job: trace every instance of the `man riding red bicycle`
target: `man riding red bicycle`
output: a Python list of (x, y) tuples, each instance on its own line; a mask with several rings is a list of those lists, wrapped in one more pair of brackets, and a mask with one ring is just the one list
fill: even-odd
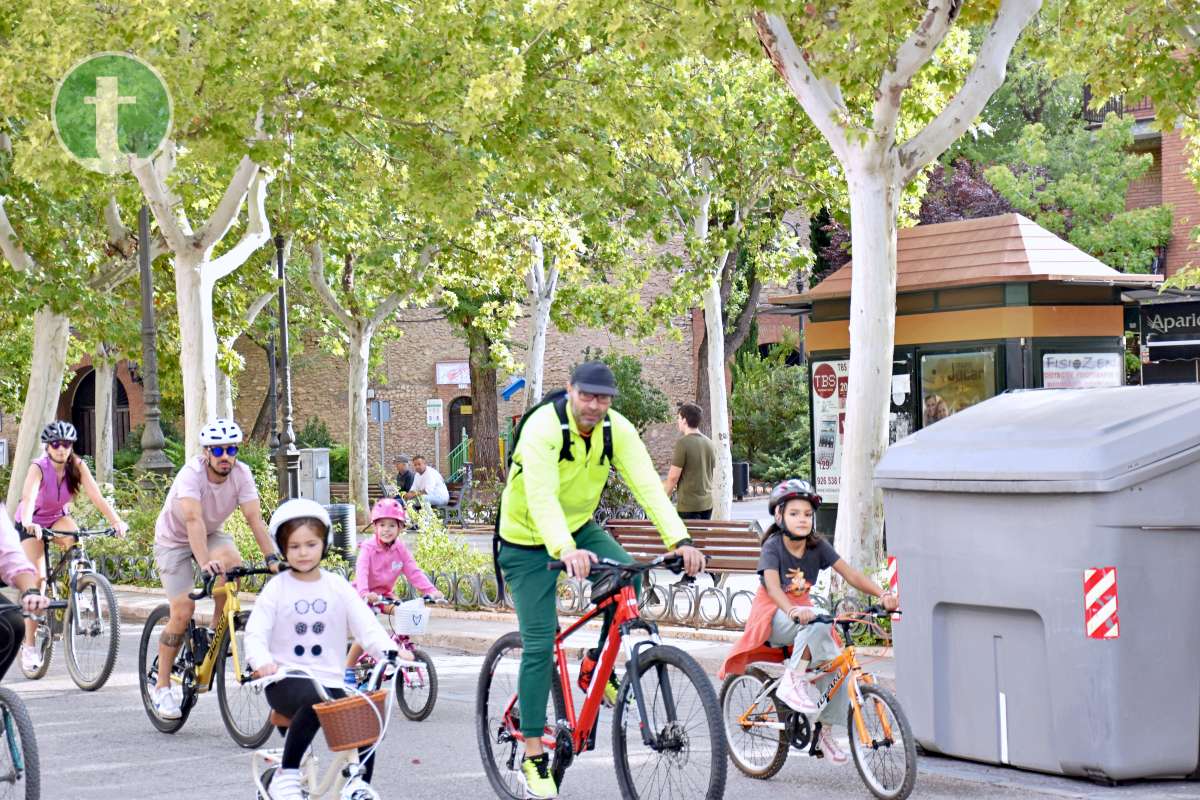
[[(523, 644), (518, 691), (525, 754), (520, 767), (528, 798), (557, 798), (557, 789), (541, 739), (552, 678), (554, 641), (558, 624), (556, 598), (557, 573), (546, 568), (551, 561), (561, 559), (569, 576), (584, 579), (598, 557), (630, 564), (632, 558), (593, 518), (612, 467), (616, 469), (662, 535), (665, 544), (682, 556), (686, 573), (693, 576), (703, 568), (704, 556), (692, 545), (685, 526), (667, 497), (648, 453), (632, 423), (609, 407), (618, 390), (610, 367), (596, 360), (576, 367), (565, 393), (553, 393), (527, 414), (519, 426), (499, 516), (496, 560), (499, 572), (510, 589)], [(579, 684), (587, 689), (609, 625), (605, 622), (599, 644), (582, 662)], [(616, 681), (604, 693), (609, 703), (616, 702)]]

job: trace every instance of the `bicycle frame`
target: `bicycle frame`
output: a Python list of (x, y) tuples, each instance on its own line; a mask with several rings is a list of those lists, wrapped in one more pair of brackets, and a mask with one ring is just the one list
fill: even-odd
[[(226, 630), (230, 631), (230, 654), (235, 672), (240, 682), (242, 678), (242, 668), (235, 634), (235, 619), (241, 608), (238, 596), (238, 584), (235, 579), (213, 589), (214, 593), (221, 592), (225, 595), (223, 615), (215, 620), (213, 639), (203, 659), (195, 668), (197, 692), (202, 693), (211, 689), (217, 661), (218, 646)], [(193, 626), (189, 625), (189, 633)]]
[[(563, 688), (566, 722), (570, 730), (573, 756), (586, 752), (602, 703), (605, 687), (612, 673), (625, 636), (633, 628), (640, 628), (650, 633), (650, 639), (633, 645), (628, 654), (629, 669), (638, 675), (637, 664), (641, 649), (658, 645), (657, 629), (641, 619), (636, 595), (633, 585), (624, 585), (620, 590), (597, 605), (556, 636), (554, 648), (557, 677)], [(578, 715), (575, 708), (568, 662), (563, 642), (584, 625), (602, 613), (616, 603), (616, 611), (602, 652)], [(642, 738), (649, 746), (652, 742), (640, 681), (634, 681), (633, 686), (641, 723)], [(511, 713), (516, 703), (515, 694), (504, 712), (514, 737), (523, 742), (525, 736), (511, 723)], [(670, 707), (670, 713), (674, 713), (669, 683), (663, 681), (664, 700)], [(556, 747), (556, 736), (542, 735), (543, 746), (552, 750)]]
[[(841, 653), (820, 670), (823, 675), (839, 674), (837, 678), (822, 695), (823, 704), (828, 702), (841, 686), (848, 681), (847, 693), (853, 712), (855, 733), (864, 747), (871, 747), (874, 743), (867, 730), (862, 715), (862, 696), (859, 686), (860, 682), (869, 684), (874, 683), (874, 678), (863, 670), (857, 660), (854, 645), (848, 641)], [(737, 719), (744, 727), (766, 727), (782, 729), (784, 723), (765, 721), (763, 713), (755, 713), (755, 708), (778, 684), (779, 678), (766, 685), (750, 707)], [(886, 714), (879, 714), (884, 736), (888, 742), (892, 741), (892, 732)]]
[[(51, 598), (55, 598), (59, 582), (66, 576), (68, 597), (77, 592), (78, 580), (81, 575), (95, 572), (94, 564), (86, 555), (84, 544), (88, 531), (56, 531), (44, 528), (42, 536), (46, 577), (44, 579), (45, 590)], [(63, 551), (56, 564), (51, 567), (51, 541), (59, 536), (72, 536), (76, 542)], [(54, 614), (46, 614), (46, 623), (52, 636), (61, 633), (61, 627), (65, 620)], [(78, 628), (80, 621), (79, 603), (72, 604), (73, 614), (72, 623)]]

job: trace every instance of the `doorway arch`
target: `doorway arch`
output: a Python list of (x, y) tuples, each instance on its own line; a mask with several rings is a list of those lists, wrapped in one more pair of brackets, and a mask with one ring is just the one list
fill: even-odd
[(460, 396), (450, 402), (448, 416), (450, 449), (452, 450), (462, 442), (464, 429), (467, 436), (471, 436), (473, 428), (472, 423), (472, 402), (470, 396)]
[[(72, 424), (76, 427), (78, 436), (74, 451), (81, 456), (94, 456), (95, 448), (97, 424), (95, 416), (95, 370), (89, 367), (87, 372), (79, 378), (71, 401), (70, 416)], [(114, 451), (123, 447), (129, 435), (130, 427), (129, 400), (123, 384), (118, 375), (114, 376), (112, 410), (113, 442)]]

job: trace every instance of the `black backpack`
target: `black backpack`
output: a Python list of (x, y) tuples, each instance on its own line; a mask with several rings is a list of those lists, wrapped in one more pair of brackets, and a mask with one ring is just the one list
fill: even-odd
[[(523, 413), (513, 432), (512, 443), (506, 457), (506, 472), (511, 480), (513, 465), (513, 457), (522, 431), (528, 419), (537, 411), (547, 405), (554, 405), (562, 433), (562, 443), (559, 455), (559, 461), (574, 461), (570, 446), (570, 432), (567, 405), (569, 401), (566, 390), (559, 389), (548, 393), (536, 404)], [(504, 582), (498, 559), (501, 541), (499, 533), (502, 497), (497, 499), (493, 539), (493, 563), (497, 584), (497, 597), (503, 602)], [(602, 421), (602, 448), (601, 463), (608, 463), (611, 467), (613, 451), (611, 421), (607, 412)]]
[[(566, 390), (559, 389), (548, 393), (536, 404), (524, 413), (514, 429), (512, 445), (507, 454), (506, 461), (506, 471), (511, 471), (516, 447), (526, 422), (533, 414), (544, 406), (552, 404), (555, 409), (562, 433), (562, 443), (559, 455), (559, 461), (574, 461), (570, 446), (570, 432), (567, 410), (568, 396)], [(602, 421), (603, 452), (601, 458), (601, 463), (612, 463), (613, 448), (612, 441), (611, 421), (606, 413)]]

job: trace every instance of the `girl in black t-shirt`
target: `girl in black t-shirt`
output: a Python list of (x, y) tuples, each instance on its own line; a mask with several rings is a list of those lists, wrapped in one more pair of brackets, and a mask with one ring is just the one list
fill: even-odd
[(832, 567), (850, 585), (868, 595), (879, 597), (884, 607), (891, 611), (898, 607), (898, 599), (840, 557), (831, 545), (813, 529), (814, 515), (822, 500), (807, 481), (792, 478), (773, 489), (769, 504), (774, 520), (765, 535), (758, 570), (763, 587), (775, 606), (768, 643), (773, 646), (791, 645), (793, 650), (776, 693), (778, 699), (805, 715), (820, 712), (816, 719), (822, 723), (819, 745), (833, 763), (846, 763), (847, 755), (830, 734), (831, 724), (843, 724), (847, 718), (848, 700), (844, 684), (821, 709), (818, 702), (835, 678), (831, 675), (823, 676), (815, 685), (805, 677), (807, 664), (830, 661), (840, 653), (840, 647), (833, 637), (830, 623), (812, 623), (816, 615), (812, 608), (809, 593), (821, 570)]

